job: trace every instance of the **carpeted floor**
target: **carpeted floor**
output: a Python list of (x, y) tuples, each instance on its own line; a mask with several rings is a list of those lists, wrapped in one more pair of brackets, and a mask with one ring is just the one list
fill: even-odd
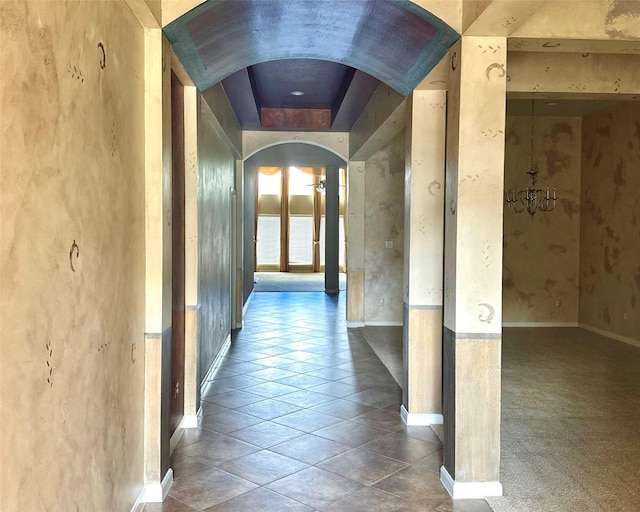
[[(523, 329), (505, 328), (503, 333), (501, 478), (505, 496), (487, 499), (494, 512), (634, 512), (640, 510), (640, 437), (636, 434), (640, 423), (640, 349), (576, 328), (547, 328)], [(402, 327), (366, 327), (359, 330), (397, 382), (402, 376)]]
[(637, 434), (640, 423), (640, 349), (576, 328), (547, 328), (523, 329), (505, 328), (503, 336), (501, 478), (504, 489), (504, 497), (487, 499), (495, 512), (630, 512), (640, 510), (640, 438)]
[[(257, 292), (321, 292), (325, 290), (324, 283), (325, 276), (323, 272), (317, 273), (277, 272), (256, 272), (254, 291)], [(339, 276), (339, 289), (342, 291), (346, 290), (346, 274), (342, 273)]]

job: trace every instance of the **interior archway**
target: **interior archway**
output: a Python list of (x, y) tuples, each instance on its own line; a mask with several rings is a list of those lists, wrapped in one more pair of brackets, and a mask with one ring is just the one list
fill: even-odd
[[(296, 141), (275, 144), (262, 148), (245, 160), (244, 177), (244, 249), (243, 260), (245, 289), (244, 294), (247, 298), (253, 289), (254, 271), (258, 268), (258, 260), (256, 256), (258, 250), (257, 233), (258, 229), (259, 205), (265, 206), (269, 201), (259, 201), (257, 193), (257, 177), (259, 168), (266, 167), (273, 169), (279, 169), (304, 168), (324, 172), (329, 169), (336, 170), (340, 168), (346, 169), (347, 162), (340, 156), (334, 152), (326, 148), (306, 142)], [(316, 232), (321, 220), (314, 217), (322, 214), (319, 207), (316, 212), (313, 205), (320, 200), (320, 190), (309, 188), (310, 193), (308, 199), (312, 199), (310, 208), (308, 213), (313, 211), (312, 216), (314, 224), (318, 220), (318, 226), (314, 226), (314, 233), (312, 267), (307, 271), (317, 272), (320, 268), (320, 248), (317, 238), (320, 234)], [(309, 182), (318, 185), (321, 179), (325, 185), (325, 181), (319, 176), (309, 175)], [(305, 202), (304, 198), (295, 198), (294, 207), (299, 209)], [(324, 208), (324, 194), (321, 201)], [(300, 216), (304, 212), (299, 211)]]

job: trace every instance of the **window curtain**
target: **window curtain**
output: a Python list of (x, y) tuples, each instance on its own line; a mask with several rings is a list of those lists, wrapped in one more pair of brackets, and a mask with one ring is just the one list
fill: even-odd
[(323, 168), (313, 168), (313, 272), (320, 272), (320, 264), (321, 260), (320, 255), (320, 236), (322, 209), (322, 198), (321, 193), (318, 189), (323, 175)]
[(280, 250), (280, 272), (289, 272), (289, 168), (280, 168), (282, 180), (280, 206), (280, 239), (281, 243)]
[(259, 169), (259, 173), (260, 173), (267, 176), (272, 176), (278, 173), (279, 172), (284, 168), (278, 167), (260, 166)]
[(259, 208), (259, 199), (260, 195), (259, 186), (259, 173), (268, 176), (273, 176), (282, 170), (281, 167), (259, 166), (255, 176), (255, 203), (254, 210), (255, 208), (254, 223), (254, 271), (256, 270), (258, 265), (257, 256), (258, 230)]

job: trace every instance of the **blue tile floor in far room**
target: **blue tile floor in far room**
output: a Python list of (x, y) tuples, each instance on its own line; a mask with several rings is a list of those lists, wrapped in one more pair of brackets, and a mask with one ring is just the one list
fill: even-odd
[(430, 511), (487, 512), (491, 510), (484, 500), (452, 501), (439, 481), (439, 469), (442, 463), (441, 443), (433, 431), (426, 427), (406, 427), (400, 417), (401, 390), (357, 329), (347, 330), (345, 326), (345, 293), (333, 297), (320, 293), (273, 293), (254, 293), (245, 320), (245, 328), (234, 335), (231, 345), (212, 380), (206, 383), (202, 399), (203, 418), (200, 428), (186, 430), (172, 457), (175, 480), (165, 503), (145, 505), (144, 512), (292, 512), (315, 511), (340, 512), (397, 512)]

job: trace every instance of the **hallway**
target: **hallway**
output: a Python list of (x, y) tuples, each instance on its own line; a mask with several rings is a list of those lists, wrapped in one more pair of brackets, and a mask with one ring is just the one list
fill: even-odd
[(442, 461), (441, 443), (429, 427), (405, 427), (400, 418), (401, 389), (357, 330), (347, 331), (344, 320), (345, 294), (333, 297), (320, 293), (255, 293), (246, 316), (245, 328), (236, 335), (212, 381), (208, 382), (202, 401), (203, 418), (201, 428), (186, 430), (172, 457), (175, 481), (164, 504), (146, 504), (145, 512), (242, 511), (270, 512), (301, 511), (438, 511), (490, 512), (485, 500), (452, 501), (438, 480)]

